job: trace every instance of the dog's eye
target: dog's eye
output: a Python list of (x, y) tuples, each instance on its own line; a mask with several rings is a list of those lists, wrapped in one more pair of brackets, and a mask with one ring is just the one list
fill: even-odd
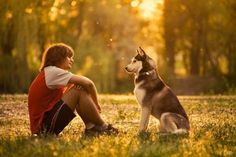
[(133, 63), (137, 62), (135, 61), (137, 60), (133, 60)]

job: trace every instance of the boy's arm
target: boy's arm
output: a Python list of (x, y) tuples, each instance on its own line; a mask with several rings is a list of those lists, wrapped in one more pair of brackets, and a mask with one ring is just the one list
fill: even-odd
[(73, 84), (82, 86), (91, 96), (95, 104), (100, 112), (101, 112), (101, 108), (98, 102), (97, 93), (97, 92), (94, 82), (89, 79), (85, 77), (81, 76), (73, 75), (69, 81), (68, 83), (72, 83)]

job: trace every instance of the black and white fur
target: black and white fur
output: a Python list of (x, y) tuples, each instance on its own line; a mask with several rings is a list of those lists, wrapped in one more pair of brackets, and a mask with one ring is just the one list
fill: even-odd
[(138, 102), (141, 106), (141, 118), (140, 123), (139, 132), (145, 132), (148, 126), (150, 115), (154, 116), (156, 118), (160, 121), (159, 131), (165, 133), (187, 133), (190, 129), (188, 117), (180, 103), (177, 97), (168, 86), (165, 85), (165, 84), (159, 76), (157, 72), (156, 65), (153, 59), (148, 56), (141, 47), (139, 47), (138, 54), (132, 59), (131, 63), (126, 66), (126, 71), (129, 73), (133, 73), (135, 76), (134, 85), (135, 83), (134, 93)]

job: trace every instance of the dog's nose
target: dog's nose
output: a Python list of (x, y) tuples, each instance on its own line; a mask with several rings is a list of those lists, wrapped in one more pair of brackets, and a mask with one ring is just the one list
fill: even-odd
[(126, 65), (125, 69), (128, 70), (128, 67)]

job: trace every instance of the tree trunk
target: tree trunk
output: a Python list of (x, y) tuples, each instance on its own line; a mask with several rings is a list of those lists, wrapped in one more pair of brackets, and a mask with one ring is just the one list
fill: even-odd
[(176, 29), (176, 25), (173, 20), (174, 20), (172, 8), (173, 8), (172, 3), (174, 3), (170, 0), (165, 0), (164, 3), (164, 34), (165, 44), (166, 50), (167, 64), (168, 73), (172, 75), (174, 75), (175, 67), (175, 44), (176, 38), (174, 30)]
[(82, 33), (82, 25), (84, 18), (85, 6), (86, 8), (85, 4), (86, 6), (86, 1), (79, 1), (79, 2), (78, 6), (79, 4), (78, 11), (78, 21), (77, 30), (78, 30), (77, 37), (78, 41)]
[(166, 49), (167, 59), (168, 72), (173, 75), (174, 75), (175, 67), (175, 49), (174, 51), (175, 45), (175, 41), (172, 39), (168, 39), (168, 36), (165, 40)]
[(203, 17), (200, 17), (197, 16), (193, 17), (193, 22), (192, 20), (193, 25), (192, 30), (193, 33), (192, 38), (192, 45), (190, 57), (190, 74), (193, 75), (199, 75), (200, 73), (200, 62), (201, 56), (200, 52), (203, 47)]

